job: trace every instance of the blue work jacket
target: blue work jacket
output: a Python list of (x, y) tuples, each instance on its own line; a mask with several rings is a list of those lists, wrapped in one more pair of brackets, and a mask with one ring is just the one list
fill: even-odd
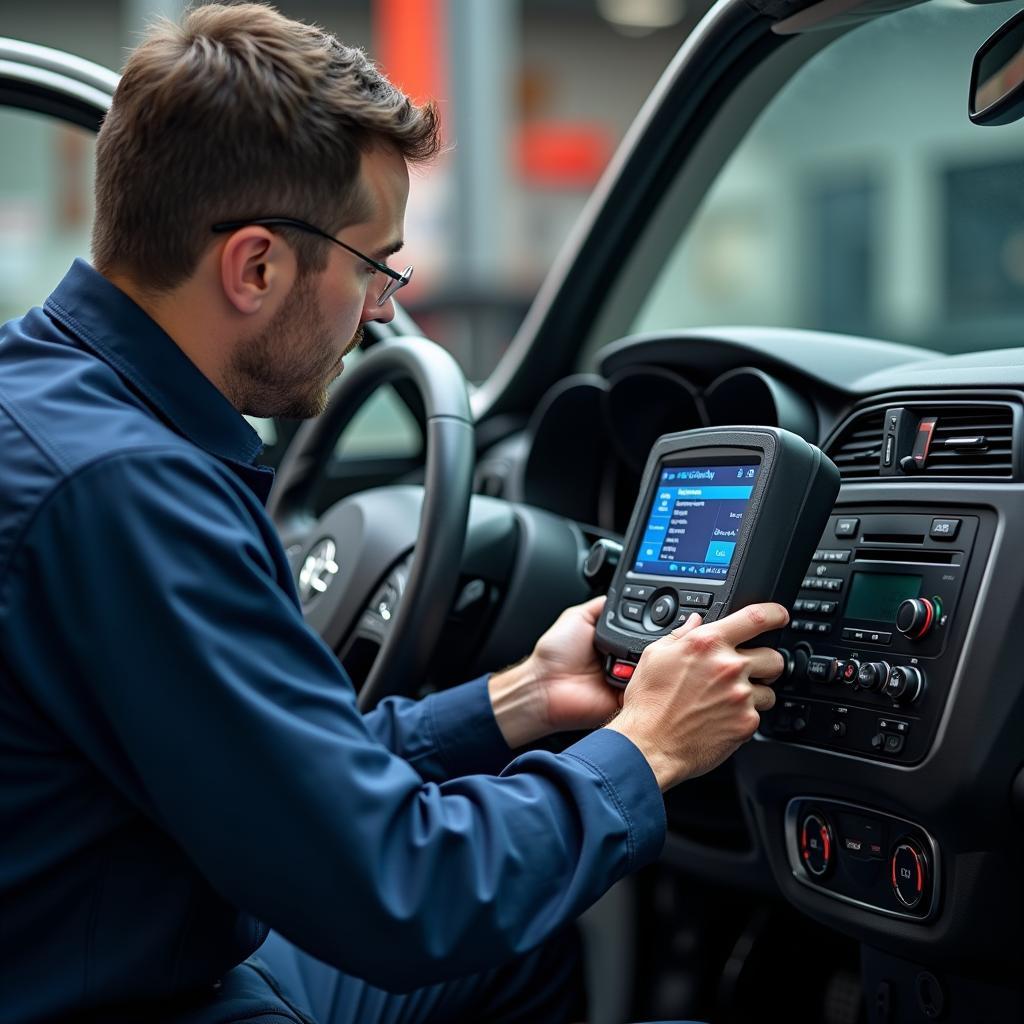
[(84, 261), (77, 261), (45, 304), (0, 329), (0, 1022), (64, 1019), (76, 1011), (151, 1001), (156, 1007), (199, 1000), (262, 942), (269, 926), (324, 961), (387, 989), (404, 990), (490, 967), (540, 942), (579, 913), (617, 879), (656, 856), (666, 829), (661, 797), (647, 762), (623, 735), (600, 729), (560, 754), (529, 752), (515, 759), (502, 740), (482, 679), (415, 702), (392, 698), (365, 716), (336, 657), (303, 620), (288, 562), (264, 506), (273, 473), (255, 464), (261, 441), (240, 414), (143, 310)]

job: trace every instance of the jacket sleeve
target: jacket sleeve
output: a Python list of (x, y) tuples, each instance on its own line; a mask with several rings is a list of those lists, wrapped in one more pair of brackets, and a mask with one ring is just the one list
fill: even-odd
[(534, 946), (580, 913), (620, 877), (656, 857), (665, 836), (664, 806), (653, 775), (638, 749), (618, 733), (601, 729), (559, 754), (532, 752), (513, 760), (499, 776), (473, 775), (432, 782), (382, 744), (383, 716), (367, 724), (332, 653), (310, 629), (281, 582), (259, 507), (254, 510), (229, 470), (189, 452), (113, 456), (76, 473), (46, 501), (15, 552), (0, 603), (18, 640), (4, 655), (37, 702), (106, 779), (178, 843), (217, 891), (316, 956), (383, 988), (408, 989), (490, 967)]
[(440, 782), (463, 775), (478, 773), (497, 774), (512, 760), (513, 755), (497, 725), (487, 687), (489, 676), (483, 677), (431, 695), (422, 700), (393, 697), (385, 699), (372, 711), (364, 715), (364, 722), (372, 735), (390, 750), (410, 763), (424, 780)]

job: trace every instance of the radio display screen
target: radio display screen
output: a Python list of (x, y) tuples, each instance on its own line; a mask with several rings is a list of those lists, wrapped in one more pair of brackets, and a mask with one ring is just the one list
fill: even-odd
[(734, 555), (742, 523), (760, 468), (760, 459), (754, 455), (734, 460), (722, 459), (710, 464), (663, 464), (641, 541), (634, 557), (633, 570), (640, 573), (672, 578), (725, 579)]
[(903, 600), (919, 597), (922, 583), (922, 577), (913, 575), (854, 572), (852, 576), (848, 600), (845, 611), (845, 618), (890, 623), (895, 623), (897, 609)]

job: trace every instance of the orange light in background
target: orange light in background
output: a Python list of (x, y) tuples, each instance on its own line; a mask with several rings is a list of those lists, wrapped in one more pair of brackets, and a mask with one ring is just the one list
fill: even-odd
[(529, 184), (540, 187), (589, 190), (595, 184), (612, 155), (613, 145), (608, 127), (600, 123), (544, 121), (524, 124), (520, 130), (518, 142), (518, 162), (523, 179)]
[(432, 99), (442, 101), (445, 96), (447, 50), (444, 27), (446, 10), (446, 0), (374, 0), (372, 9), (374, 49), (378, 62), (389, 79), (417, 103)]

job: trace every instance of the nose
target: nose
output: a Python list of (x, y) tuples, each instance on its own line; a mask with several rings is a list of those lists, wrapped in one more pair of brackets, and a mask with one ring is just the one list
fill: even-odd
[(374, 299), (368, 296), (367, 300), (364, 305), (360, 323), (372, 322), (389, 323), (394, 319), (395, 313), (394, 299), (390, 298), (382, 305), (377, 305)]

